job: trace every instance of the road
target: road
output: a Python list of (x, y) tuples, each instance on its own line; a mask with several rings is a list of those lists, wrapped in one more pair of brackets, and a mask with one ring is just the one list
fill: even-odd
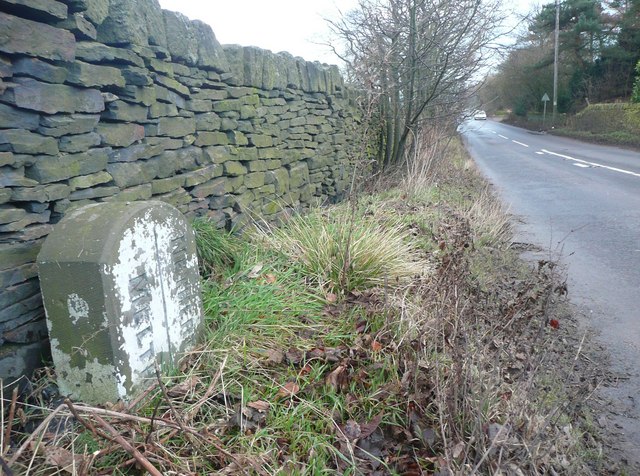
[(630, 441), (626, 449), (631, 460), (640, 461), (640, 153), (527, 131), (489, 120), (485, 121), (468, 121), (460, 127), (468, 149), (480, 169), (495, 186), (512, 214), (520, 216), (523, 223), (518, 227), (516, 239), (539, 247), (559, 256), (567, 268), (567, 280), (571, 299), (586, 317), (582, 320), (598, 333), (598, 338), (611, 354), (613, 372), (621, 377), (617, 383), (603, 390), (605, 398), (610, 398), (618, 415), (613, 423), (620, 426)]

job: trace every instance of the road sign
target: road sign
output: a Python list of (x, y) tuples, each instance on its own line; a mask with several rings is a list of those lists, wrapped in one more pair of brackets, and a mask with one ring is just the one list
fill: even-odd
[(543, 120), (542, 125), (544, 130), (544, 128), (546, 117), (546, 112), (547, 102), (551, 100), (550, 99), (547, 93), (544, 93), (542, 100), (544, 104), (543, 113)]

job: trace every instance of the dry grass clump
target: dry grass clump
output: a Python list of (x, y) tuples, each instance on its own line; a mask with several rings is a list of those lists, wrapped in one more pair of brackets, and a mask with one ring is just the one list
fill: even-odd
[(384, 225), (371, 218), (360, 215), (354, 217), (351, 211), (342, 206), (313, 211), (306, 215), (294, 217), (279, 228), (267, 232), (262, 235), (268, 245), (280, 250), (301, 265), (304, 273), (324, 289), (344, 295), (356, 289), (361, 290), (377, 286), (395, 285), (425, 271), (425, 267), (422, 263), (415, 247), (411, 244), (409, 232), (401, 223), (387, 221)]

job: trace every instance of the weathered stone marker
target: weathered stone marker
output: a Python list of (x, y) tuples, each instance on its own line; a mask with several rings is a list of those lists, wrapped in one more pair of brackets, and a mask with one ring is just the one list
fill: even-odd
[(87, 206), (72, 212), (59, 222), (46, 240), (38, 257), (38, 267), (53, 357), (61, 392), (86, 402), (99, 403), (129, 398), (155, 375), (155, 362), (168, 366), (175, 365), (180, 354), (194, 344), (202, 319), (202, 306), (194, 234), (184, 216), (172, 206), (161, 202), (148, 201), (127, 203), (103, 203)]

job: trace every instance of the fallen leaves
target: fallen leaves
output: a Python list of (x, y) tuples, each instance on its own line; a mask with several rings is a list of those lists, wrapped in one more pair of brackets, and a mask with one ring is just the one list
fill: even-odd
[(295, 382), (289, 381), (284, 384), (280, 389), (277, 394), (277, 398), (288, 398), (292, 397), (297, 394), (300, 390), (300, 386)]
[(550, 319), (549, 322), (549, 326), (553, 328), (554, 329), (558, 329), (560, 326), (560, 324), (558, 320), (556, 319)]

